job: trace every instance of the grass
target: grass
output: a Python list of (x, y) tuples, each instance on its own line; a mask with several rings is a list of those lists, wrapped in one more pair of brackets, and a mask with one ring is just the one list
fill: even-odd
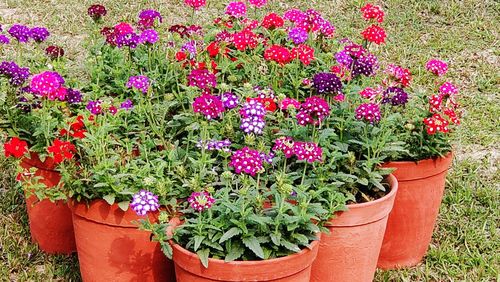
[[(449, 62), (451, 80), (460, 85), (462, 103), (465, 109), (463, 123), (455, 136), (456, 157), (448, 179), (445, 195), (429, 252), (421, 265), (410, 269), (394, 271), (378, 272), (375, 281), (500, 281), (500, 174), (497, 170), (500, 162), (499, 113), (499, 42), (500, 2), (492, 0), (444, 0), (409, 1), (387, 0), (384, 5), (388, 14), (386, 24), (389, 40), (384, 47), (377, 51), (385, 61), (394, 61), (418, 71), (429, 57), (440, 57)], [(7, 160), (0, 158), (0, 281), (79, 281), (77, 257), (46, 256), (30, 243), (29, 232), (22, 194), (13, 181), (13, 167)], [(65, 48), (69, 62), (68, 68), (74, 77), (79, 77), (85, 72), (82, 64), (85, 54), (81, 44), (85, 37), (84, 27), (90, 24), (85, 12), (91, 1), (61, 0), (55, 1), (7, 0), (0, 3), (0, 22), (5, 24), (18, 23), (47, 26), (53, 33), (52, 41)], [(281, 11), (290, 7), (315, 8), (328, 15), (337, 28), (338, 37), (357, 35), (362, 26), (357, 9), (362, 5), (363, 1), (338, 0), (334, 1), (298, 0), (294, 1), (271, 1), (273, 7)], [(107, 19), (111, 21), (133, 19), (141, 8), (157, 7), (162, 13), (168, 26), (189, 17), (189, 10), (180, 7), (181, 0), (129, 1), (101, 1), (110, 11)], [(208, 12), (197, 15), (200, 21), (206, 21), (223, 6), (222, 1), (210, 1)], [(1, 56), (2, 60), (15, 54), (8, 47)]]

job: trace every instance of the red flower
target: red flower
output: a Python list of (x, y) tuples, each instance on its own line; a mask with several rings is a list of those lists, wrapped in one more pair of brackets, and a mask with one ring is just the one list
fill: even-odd
[(52, 145), (47, 148), (47, 151), (52, 154), (55, 163), (58, 164), (66, 160), (72, 159), (76, 150), (75, 146), (71, 143), (67, 141), (62, 141), (59, 139), (55, 139)]
[(257, 35), (254, 33), (249, 29), (244, 29), (240, 32), (237, 32), (233, 34), (233, 43), (236, 48), (241, 51), (244, 51), (247, 47), (251, 49), (253, 49), (257, 47), (258, 43), (257, 39)]
[(247, 98), (247, 102), (254, 100), (259, 102), (264, 105), (265, 109), (268, 111), (273, 112), (277, 110), (277, 106), (273, 99), (271, 98), (263, 98), (260, 97), (256, 98)]
[(384, 12), (381, 7), (373, 5), (369, 3), (360, 9), (363, 14), (363, 17), (367, 20), (372, 19), (376, 19), (379, 23), (383, 22), (384, 18)]
[(449, 122), (436, 113), (432, 117), (426, 118), (424, 119), (424, 123), (427, 127), (427, 133), (431, 135), (435, 134), (437, 132), (441, 132), (446, 133), (450, 130), (448, 128)]
[(385, 43), (386, 34), (384, 29), (383, 28), (376, 25), (372, 25), (368, 27), (361, 33), (364, 38), (368, 41), (377, 44)]
[(264, 17), (261, 25), (265, 28), (268, 29), (273, 29), (281, 27), (284, 25), (284, 21), (282, 17), (275, 13), (270, 13)]
[(454, 124), (459, 125), (460, 123), (460, 121), (456, 114), (454, 110), (450, 108), (448, 108), (444, 110), (444, 114), (446, 114)]
[(177, 52), (175, 56), (177, 61), (183, 61), (187, 58), (187, 54), (181, 51)]
[(430, 108), (430, 112), (434, 113), (435, 112), (440, 111), (441, 109), (442, 102), (443, 100), (441, 95), (432, 95), (429, 99)]
[(298, 58), (306, 66), (310, 64), (313, 59), (314, 61), (314, 52), (315, 52), (314, 48), (304, 44), (302, 44), (292, 49), (292, 51), (293, 57)]
[(291, 52), (285, 47), (278, 45), (273, 45), (264, 51), (264, 58), (269, 61), (274, 61), (282, 65), (289, 63), (294, 57), (293, 56)]
[(8, 142), (4, 143), (4, 151), (5, 157), (13, 156), (16, 158), (21, 158), (24, 154), (28, 152), (27, 146), (27, 142), (23, 141), (16, 137), (12, 137)]
[(208, 53), (210, 57), (215, 57), (219, 54), (220, 50), (219, 43), (214, 41), (215, 42), (210, 43), (208, 47), (207, 48)]

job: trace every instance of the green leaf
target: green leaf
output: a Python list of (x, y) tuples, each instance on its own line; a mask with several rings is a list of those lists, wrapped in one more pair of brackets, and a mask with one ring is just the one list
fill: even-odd
[(281, 238), (281, 233), (271, 233), (270, 236), (273, 243), (278, 246), (282, 244), (280, 242)]
[(107, 195), (102, 198), (110, 205), (113, 205), (115, 201), (115, 195), (111, 194), (109, 195)]
[(282, 239), (281, 242), (281, 246), (282, 246), (291, 251), (298, 252), (302, 251), (301, 250), (297, 245), (290, 242), (286, 240)]
[(293, 235), (292, 233), (292, 238), (293, 238), (298, 241), (301, 245), (308, 245), (309, 241), (309, 240), (306, 235), (295, 233)]
[(219, 241), (219, 243), (222, 243), (231, 238), (237, 235), (241, 234), (241, 230), (238, 228), (236, 227), (234, 227), (230, 229), (223, 234)]
[(233, 244), (232, 247), (226, 255), (224, 260), (227, 262), (233, 261), (241, 257), (246, 249), (242, 248), (239, 244)]
[(250, 249), (255, 255), (262, 259), (264, 259), (264, 253), (262, 248), (258, 240), (255, 236), (250, 236), (252, 237), (244, 237), (242, 241), (246, 247)]
[(121, 201), (123, 202), (119, 202), (118, 205), (121, 210), (126, 211), (128, 210), (130, 203), (129, 201)]
[(160, 241), (160, 243), (161, 249), (167, 258), (172, 259), (172, 249), (171, 245), (167, 242), (163, 241)]
[(201, 262), (205, 268), (208, 268), (208, 260), (210, 252), (210, 250), (208, 249), (203, 249), (196, 252)]
[(197, 235), (195, 236), (194, 237), (195, 242), (194, 245), (194, 249), (196, 252), (205, 238), (204, 236)]

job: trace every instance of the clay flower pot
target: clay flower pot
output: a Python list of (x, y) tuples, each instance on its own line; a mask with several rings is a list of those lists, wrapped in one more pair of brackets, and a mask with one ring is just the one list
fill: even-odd
[[(158, 243), (150, 240), (150, 232), (139, 230), (137, 222), (146, 217), (138, 217), (133, 210), (123, 211), (116, 204), (110, 205), (103, 200), (95, 200), (89, 204), (70, 201), (70, 206), (73, 212), (73, 221), (80, 268), (83, 281), (166, 281), (175, 281), (173, 263), (164, 256)], [(151, 221), (156, 221), (158, 213), (152, 213), (149, 217)]]
[(420, 262), (428, 249), (444, 191), (446, 175), (452, 161), (452, 152), (442, 158), (430, 159), (414, 162), (391, 162), (384, 164), (384, 167), (397, 168), (393, 173), (399, 181), (399, 190), (395, 199), (394, 207), (390, 215), (378, 263), (378, 268), (391, 269), (413, 266)]
[(354, 281), (359, 282), (372, 281), (375, 273), (380, 250), (385, 231), (388, 216), (393, 206), (394, 201), (398, 188), (398, 183), (396, 179), (393, 175), (389, 175), (388, 179), (391, 189), (388, 195), (374, 201), (365, 203), (348, 205), (348, 210), (344, 212), (340, 212), (330, 221), (327, 227), (331, 234), (322, 234), (318, 255), (312, 267), (311, 281), (317, 282), (342, 281)]
[(196, 282), (219, 281), (261, 281), (284, 282), (309, 282), (311, 271), (311, 265), (317, 254), (319, 246), (319, 241), (314, 241), (311, 245), (311, 249), (305, 248), (301, 252), (280, 258), (257, 261), (242, 261), (224, 262), (224, 260), (213, 259), (209, 259), (208, 268), (205, 268), (201, 263), (197, 255), (187, 250), (176, 244), (172, 244), (173, 250), (173, 260), (174, 260), (177, 282)]
[[(43, 252), (51, 254), (70, 254), (76, 251), (71, 212), (66, 202), (60, 200), (53, 202), (47, 199), (40, 200), (35, 196), (28, 196), (25, 192), (26, 196), (26, 204), (31, 236), (33, 240)], [(37, 154), (32, 153), (30, 158), (26, 158), (22, 159), (20, 166), (24, 169), (28, 171), (32, 168), (37, 168), (34, 177), (40, 177), (40, 182), (46, 185), (48, 189), (59, 184), (61, 177), (59, 173), (53, 170), (54, 166), (51, 159), (47, 158), (45, 162), (41, 162)], [(29, 187), (24, 188), (29, 190)]]

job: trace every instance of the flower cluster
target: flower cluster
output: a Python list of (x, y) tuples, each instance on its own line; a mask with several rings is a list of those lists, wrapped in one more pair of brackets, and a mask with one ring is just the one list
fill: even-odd
[(330, 115), (330, 108), (327, 101), (317, 96), (313, 96), (306, 99), (301, 105), (299, 111), (296, 116), (298, 124), (304, 126), (308, 124), (316, 125), (320, 125), (323, 120)]
[(41, 96), (47, 97), (51, 100), (55, 100), (56, 98), (62, 101), (65, 99), (67, 91), (63, 86), (65, 82), (61, 75), (59, 73), (50, 71), (45, 71), (41, 73), (33, 76), (30, 83), (31, 90), (32, 92)]
[(160, 206), (159, 203), (158, 196), (157, 196), (150, 192), (145, 190), (140, 190), (139, 192), (133, 195), (132, 200), (130, 204), (130, 206), (135, 213), (140, 216), (144, 216), (149, 212), (153, 212), (159, 210)]
[(193, 111), (196, 113), (201, 113), (209, 120), (220, 117), (225, 110), (223, 103), (219, 97), (205, 93), (200, 96), (196, 98), (193, 103)]
[(386, 74), (387, 72), (391, 77), (395, 79), (396, 84), (394, 86), (398, 85), (398, 83), (402, 87), (407, 87), (411, 84), (412, 78), (410, 70), (393, 64), (390, 64), (386, 70)]
[(263, 18), (261, 26), (265, 28), (270, 30), (282, 27), (284, 25), (284, 21), (282, 17), (275, 13), (269, 13)]
[(202, 192), (193, 192), (187, 200), (190, 205), (194, 210), (198, 212), (202, 212), (204, 210), (211, 208), (211, 207), (215, 202), (215, 200), (208, 192), (204, 191)]
[(195, 9), (198, 9), (206, 5), (206, 0), (184, 0), (185, 4)]
[(226, 92), (221, 95), (221, 100), (223, 103), (224, 107), (228, 109), (232, 109), (238, 106), (239, 102), (239, 97), (231, 92)]
[(367, 20), (374, 19), (381, 24), (384, 20), (384, 16), (385, 16), (384, 12), (380, 6), (378, 6), (368, 3), (360, 9), (363, 15), (363, 17)]
[(297, 28), (294, 28), (289, 31), (288, 38), (293, 41), (294, 44), (298, 45), (303, 43), (306, 42), (309, 36), (307, 31), (299, 27), (295, 27)]
[(364, 120), (372, 124), (377, 122), (380, 121), (381, 117), (380, 108), (378, 104), (374, 103), (364, 103), (357, 107), (356, 111), (356, 118), (359, 120)]
[(376, 71), (379, 67), (378, 60), (376, 56), (370, 53), (360, 45), (354, 44), (350, 44), (345, 46), (343, 50), (335, 54), (336, 61), (345, 69), (351, 71), (351, 75), (355, 77), (359, 75), (371, 76), (375, 75)]
[(62, 47), (51, 45), (46, 48), (45, 51), (46, 54), (50, 59), (55, 60), (64, 56), (64, 50)]
[(284, 154), (286, 158), (297, 157), (298, 160), (304, 160), (310, 163), (316, 162), (322, 162), (322, 158), (323, 154), (322, 148), (315, 143), (311, 142), (305, 142), (295, 141), (290, 137), (281, 137), (276, 139), (273, 147), (273, 151), (280, 151)]
[(264, 105), (256, 99), (251, 99), (243, 104), (239, 111), (241, 118), (241, 123), (240, 127), (244, 132), (248, 134), (250, 133), (254, 133), (259, 135), (263, 133), (263, 130), (265, 126), (265, 120), (264, 118), (266, 114), (266, 109)]
[(229, 147), (230, 147), (232, 143), (229, 139), (226, 139), (221, 141), (217, 140), (201, 140), (195, 145), (199, 148), (202, 148), (209, 151), (224, 151), (228, 152), (230, 151)]
[(85, 129), (84, 117), (80, 115), (79, 114), (74, 122), (69, 125), (69, 130), (65, 129), (61, 129), (58, 133), (62, 136), (70, 136), (74, 138), (81, 139), (85, 138), (85, 133), (87, 132)]
[(235, 172), (239, 174), (243, 172), (250, 175), (254, 176), (258, 173), (264, 172), (263, 161), (260, 152), (256, 150), (253, 150), (247, 147), (243, 148), (234, 152), (233, 152), (229, 166), (234, 168)]
[(157, 19), (159, 23), (163, 22), (163, 18), (159, 12), (155, 10), (144, 10), (139, 13), (139, 20), (138, 22), (139, 28), (143, 30), (152, 28), (155, 24), (155, 23)]
[(138, 75), (140, 76), (131, 76), (128, 81), (126, 85), (126, 87), (130, 88), (134, 88), (140, 91), (145, 94), (148, 92), (150, 86), (149, 83), (149, 79), (148, 77), (143, 75)]
[(211, 73), (206, 69), (193, 69), (189, 75), (188, 76), (188, 85), (197, 87), (201, 89), (207, 89), (216, 87), (217, 84), (216, 77), (213, 73)]
[(337, 94), (341, 92), (343, 87), (343, 85), (339, 77), (336, 75), (332, 73), (317, 73), (313, 78), (313, 86), (318, 94)]
[(403, 88), (395, 87), (389, 87), (383, 92), (383, 96), (382, 103), (389, 103), (393, 106), (405, 105), (408, 101), (408, 95), (404, 90)]
[(380, 44), (385, 43), (386, 34), (384, 29), (381, 27), (376, 25), (372, 25), (368, 27), (361, 33), (362, 37), (368, 41), (379, 45)]
[(318, 12), (315, 10), (311, 9), (304, 12), (300, 10), (296, 9), (292, 9), (285, 12), (284, 18), (292, 22), (295, 26), (311, 32), (317, 32), (321, 35), (327, 37), (333, 37), (335, 31), (335, 27)]
[(8, 33), (19, 42), (24, 43), (28, 42), (31, 37), (31, 31), (29, 27), (23, 25), (15, 24), (9, 28)]
[(30, 70), (26, 67), (22, 67), (18, 66), (15, 62), (3, 61), (5, 62), (0, 63), (0, 76), (3, 76), (9, 79), (9, 83), (13, 86), (20, 86), (25, 83), (25, 81), (29, 78), (30, 74)]
[(446, 74), (448, 70), (448, 64), (442, 60), (432, 59), (426, 63), (426, 69), (434, 74), (438, 76), (442, 76)]
[(76, 150), (75, 146), (70, 142), (68, 141), (63, 141), (59, 139), (55, 139), (52, 145), (48, 147), (47, 148), (47, 152), (51, 154), (56, 164), (62, 163), (63, 161), (72, 159)]
[(101, 107), (102, 101), (100, 100), (89, 100), (86, 106), (86, 109), (91, 112), (90, 113), (94, 115), (98, 115), (102, 113), (102, 105)]
[(246, 17), (247, 9), (246, 4), (243, 2), (232, 2), (228, 4), (226, 8), (226, 14), (235, 18), (239, 18)]
[(98, 21), (107, 14), (107, 12), (106, 8), (102, 5), (98, 4), (94, 4), (89, 7), (87, 11), (88, 15), (95, 21)]
[(46, 28), (42, 27), (34, 27), (30, 29), (30, 37), (36, 42), (42, 42), (46, 40), (50, 35), (49, 31)]
[(6, 158), (12, 156), (16, 158), (20, 158), (25, 155), (28, 151), (27, 146), (27, 142), (19, 139), (20, 138), (14, 137), (4, 144), (3, 146), (4, 150), (4, 154)]

